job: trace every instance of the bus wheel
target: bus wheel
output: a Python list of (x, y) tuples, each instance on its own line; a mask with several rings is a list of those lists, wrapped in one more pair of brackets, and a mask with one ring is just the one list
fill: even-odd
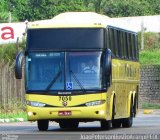
[(104, 130), (109, 130), (111, 127), (111, 121), (109, 120), (110, 121), (102, 120), (101, 123), (101, 129)]
[(37, 122), (39, 131), (47, 131), (48, 130), (49, 122), (48, 120), (38, 120)]
[(121, 120), (115, 120), (115, 113), (116, 115), (115, 106), (115, 96), (113, 102), (112, 116), (112, 126), (113, 128), (117, 128), (121, 127)]
[(77, 121), (72, 121), (66, 120), (68, 121), (63, 121), (59, 122), (59, 124), (60, 128), (65, 129), (74, 129), (78, 128), (79, 124), (79, 122)]
[(123, 127), (127, 128), (132, 127), (133, 120), (134, 112), (132, 103), (131, 103), (130, 116), (129, 118), (123, 119), (122, 124)]
[(115, 128), (120, 128), (121, 126), (121, 122), (122, 124), (121, 120), (112, 120), (112, 127)]

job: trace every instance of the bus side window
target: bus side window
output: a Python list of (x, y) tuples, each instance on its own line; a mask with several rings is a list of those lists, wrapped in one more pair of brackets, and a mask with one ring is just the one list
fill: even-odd
[(121, 58), (125, 59), (123, 58), (125, 58), (124, 54), (124, 50), (123, 46), (124, 48), (123, 43), (123, 35), (121, 30), (119, 33), (119, 41), (121, 52)]
[(129, 39), (127, 31), (125, 34), (126, 47), (126, 56), (128, 60), (130, 56), (129, 51)]
[(131, 50), (130, 39), (130, 35), (131, 34), (127, 33), (127, 47), (128, 59), (131, 59)]
[(114, 43), (113, 32), (113, 31), (110, 27), (108, 31), (109, 31), (109, 48), (112, 52), (112, 56), (115, 57), (114, 48), (113, 44), (114, 46), (113, 41)]
[(122, 50), (123, 52), (122, 48), (121, 39), (120, 32), (121, 31), (117, 30), (117, 42), (118, 46), (117, 44), (118, 55), (121, 59), (122, 57)]
[(130, 55), (131, 55), (130, 59), (133, 60), (133, 47), (132, 40), (132, 36), (131, 32), (129, 37), (130, 41)]
[(107, 39), (108, 43), (106, 44), (108, 44), (107, 49), (108, 47), (111, 51), (112, 50), (111, 47), (111, 32), (109, 27), (108, 30), (108, 38)]
[(133, 60), (135, 60), (136, 54), (135, 39), (135, 35), (133, 34), (131, 39), (132, 41), (132, 50)]
[(119, 56), (118, 47), (119, 49), (118, 42), (118, 30), (114, 30), (114, 49), (116, 57), (120, 57)]
[(110, 28), (108, 28), (107, 31), (107, 37), (106, 35), (107, 39), (106, 38), (107, 43), (105, 44), (107, 44), (107, 48), (111, 50), (112, 50), (111, 47), (111, 37)]
[(111, 29), (111, 34), (112, 38), (111, 36), (112, 49), (113, 54), (116, 58), (115, 44), (115, 38), (114, 33), (114, 29)]
[(139, 55), (137, 54), (139, 54), (138, 50), (139, 52), (138, 46), (137, 35), (135, 35), (135, 44), (136, 56), (136, 60), (139, 60)]
[(123, 58), (126, 59), (127, 58), (126, 53), (126, 39), (125, 34), (127, 33), (124, 32), (120, 35), (122, 35), (122, 42), (123, 54)]

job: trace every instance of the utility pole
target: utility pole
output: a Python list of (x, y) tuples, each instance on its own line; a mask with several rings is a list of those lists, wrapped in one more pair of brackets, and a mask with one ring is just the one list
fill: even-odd
[(14, 6), (11, 2), (11, 0), (9, 0), (8, 7), (9, 7), (9, 11), (8, 22), (11, 23), (12, 21), (12, 16), (11, 12), (13, 11)]
[(11, 23), (12, 22), (11, 11), (9, 11), (9, 13), (8, 22)]
[(144, 50), (144, 30), (145, 32), (144, 26), (144, 22), (142, 17), (141, 26), (141, 50)]

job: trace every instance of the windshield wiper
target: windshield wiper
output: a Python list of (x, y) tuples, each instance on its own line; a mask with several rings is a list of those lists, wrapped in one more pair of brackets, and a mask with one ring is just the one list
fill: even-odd
[(62, 73), (61, 69), (55, 76), (53, 79), (46, 88), (45, 90), (48, 91), (54, 84), (60, 76)]
[(79, 86), (83, 91), (85, 94), (86, 91), (82, 84), (81, 83), (78, 79), (77, 77), (71, 69), (70, 72), (73, 76), (73, 77)]

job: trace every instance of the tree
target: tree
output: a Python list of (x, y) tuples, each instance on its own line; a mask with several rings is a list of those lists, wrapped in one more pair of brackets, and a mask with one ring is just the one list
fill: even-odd
[(106, 3), (106, 0), (83, 0), (83, 3), (87, 10), (90, 11), (95, 11), (97, 13), (102, 13), (102, 8), (103, 10), (104, 3)]
[(46, 19), (52, 18), (56, 15), (63, 12), (70, 11), (93, 11), (95, 12), (104, 14), (111, 17), (135, 16), (139, 16), (150, 15), (160, 14), (160, 0), (0, 0), (0, 22), (7, 22), (9, 17), (9, 12), (11, 12), (12, 16), (12, 21), (17, 21), (17, 20), (21, 21), (25, 21), (27, 19), (30, 21)]
[(160, 0), (147, 0), (150, 6), (150, 10), (153, 12), (148, 14), (152, 15), (159, 15), (160, 13)]
[(118, 0), (108, 0), (105, 4), (105, 5), (102, 11), (103, 11), (103, 13), (111, 17), (122, 17), (126, 16), (124, 17), (133, 16), (142, 16), (149, 15), (160, 14), (160, 10), (156, 10), (159, 8), (160, 8), (160, 1), (158, 0), (154, 0), (154, 3), (153, 0), (122, 0), (124, 1)]
[(9, 13), (11, 13), (12, 21), (17, 21), (18, 19), (17, 20), (17, 16), (15, 13), (14, 15), (14, 11), (15, 5), (13, 4), (14, 0), (1, 0), (0, 3), (0, 22), (8, 22), (9, 17)]
[(0, 3), (0, 23), (7, 22), (8, 16), (7, 9), (6, 11), (7, 7), (7, 2), (5, 0), (1, 0)]
[(5, 9), (8, 9), (7, 2), (6, 0), (1, 0), (0, 3), (0, 12), (8, 11)]
[(21, 21), (25, 21), (27, 19), (30, 21), (46, 19), (52, 18), (56, 15), (63, 12), (70, 11), (83, 11), (85, 10), (85, 6), (83, 4), (83, 0), (44, 0), (1, 0), (0, 3), (0, 9), (1, 7), (0, 13), (3, 13), (5, 12), (1, 10), (4, 9), (6, 14), (1, 14), (0, 19), (0, 20), (4, 18), (5, 18), (5, 22), (8, 20), (9, 10), (12, 14), (12, 18), (13, 18), (15, 22), (17, 19)]
[[(30, 21), (46, 19), (52, 18), (56, 15), (63, 12), (70, 11), (83, 11), (85, 8), (83, 4), (83, 0), (49, 0), (27, 0), (29, 1), (23, 0), (19, 0), (17, 1), (21, 1), (21, 5), (19, 5), (21, 10), (17, 11), (16, 12), (20, 20), (23, 20), (28, 19)], [(22, 3), (23, 1), (23, 5)]]

